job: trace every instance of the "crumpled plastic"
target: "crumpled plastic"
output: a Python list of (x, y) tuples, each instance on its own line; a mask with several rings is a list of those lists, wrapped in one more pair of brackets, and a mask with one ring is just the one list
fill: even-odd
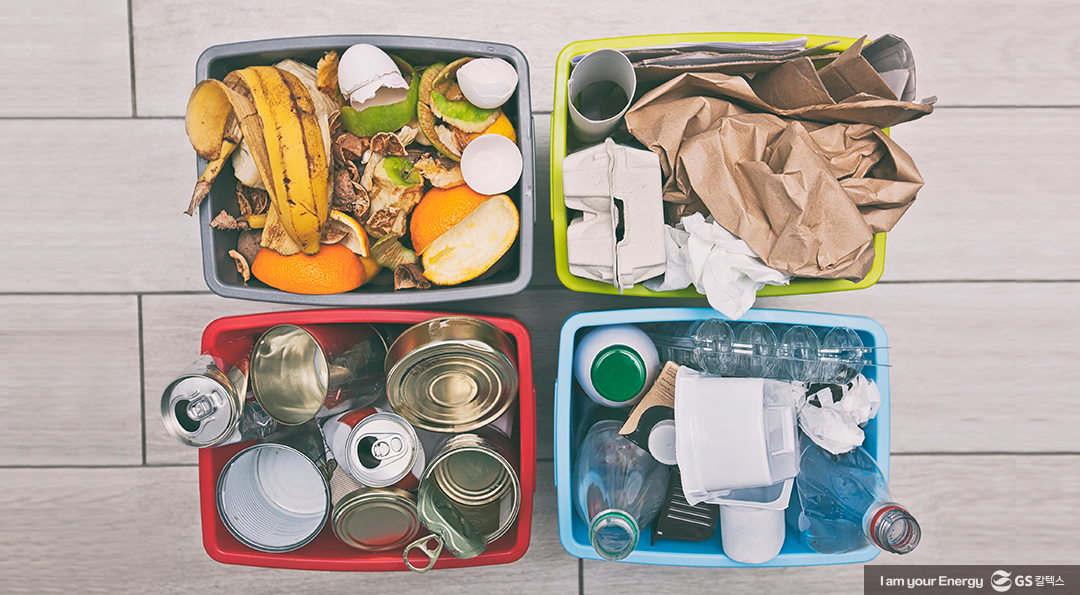
[(659, 291), (683, 289), (691, 284), (709, 299), (709, 305), (732, 320), (740, 319), (753, 305), (757, 291), (766, 285), (787, 285), (791, 277), (767, 266), (749, 247), (746, 243), (717, 223), (711, 215), (707, 218), (698, 212), (682, 218), (676, 227), (665, 226), (666, 274), (646, 281), (642, 284), (650, 290)]
[(875, 382), (860, 374), (846, 385), (831, 385), (811, 384), (806, 394), (798, 399), (797, 404), (799, 426), (815, 443), (833, 454), (847, 453), (864, 442), (863, 426), (876, 415), (881, 403), (881, 395)]

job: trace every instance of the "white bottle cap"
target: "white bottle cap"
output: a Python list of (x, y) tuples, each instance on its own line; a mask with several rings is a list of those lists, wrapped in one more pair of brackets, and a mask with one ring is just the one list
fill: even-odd
[(674, 420), (662, 420), (654, 425), (649, 434), (648, 441), (648, 449), (651, 455), (660, 463), (666, 465), (676, 465), (676, 426)]

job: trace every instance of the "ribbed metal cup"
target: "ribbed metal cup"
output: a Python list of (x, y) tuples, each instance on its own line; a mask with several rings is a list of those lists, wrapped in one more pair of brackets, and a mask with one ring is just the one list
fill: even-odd
[(223, 468), (217, 484), (217, 506), (220, 518), (231, 534), (247, 546), (260, 551), (273, 553), (293, 551), (313, 540), (325, 524), (330, 511), (331, 498), (329, 482), (334, 465), (327, 459), (323, 439), (317, 423), (309, 422), (298, 426), (284, 427), (252, 446), (236, 454)]

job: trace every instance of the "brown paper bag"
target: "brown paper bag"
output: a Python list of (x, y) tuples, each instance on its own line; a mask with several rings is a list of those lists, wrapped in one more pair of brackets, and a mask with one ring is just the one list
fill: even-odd
[(684, 74), (647, 93), (629, 110), (625, 120), (630, 133), (659, 156), (665, 178), (664, 201), (686, 204), (702, 201), (719, 223), (745, 241), (770, 267), (793, 276), (861, 280), (870, 271), (874, 257), (873, 234), (890, 230), (914, 199), (923, 181), (911, 157), (875, 126), (864, 124), (827, 124), (786, 120), (768, 112), (789, 112), (801, 110), (777, 110), (763, 101), (744, 78), (717, 74)]

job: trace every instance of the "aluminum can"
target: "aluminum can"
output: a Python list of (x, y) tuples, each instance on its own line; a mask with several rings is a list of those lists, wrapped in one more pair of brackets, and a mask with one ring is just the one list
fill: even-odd
[(160, 410), (162, 421), (168, 433), (181, 444), (196, 448), (216, 446), (264, 437), (276, 426), (256, 404), (246, 402), (249, 360), (253, 342), (250, 337), (241, 337), (222, 346), (221, 351), (207, 352), (183, 370), (180, 375), (167, 386), (161, 397)]
[(330, 523), (336, 537), (350, 547), (366, 551), (383, 551), (401, 549), (415, 537), (422, 527), (418, 516), (416, 498), (410, 492), (394, 487), (373, 488), (361, 486), (339, 466), (334, 472), (330, 484), (332, 503)]
[(448, 436), (432, 457), (420, 481), (433, 481), (445, 495), (478, 530), (490, 544), (507, 532), (517, 517), (521, 496), (520, 480), (516, 465), (517, 455), (509, 438), (493, 427), (486, 426), (469, 433)]
[(455, 316), (438, 318), (415, 325), (402, 333), (391, 345), (386, 358), (387, 396), (393, 410), (416, 427), (433, 432), (468, 432), (485, 425), (502, 416), (518, 397), (518, 382), (514, 345), (508, 336), (492, 324), (473, 318)]
[(364, 487), (384, 487), (392, 485), (407, 491), (415, 491), (419, 486), (420, 478), (425, 466), (425, 451), (411, 425), (402, 417), (375, 407), (367, 407), (330, 417), (323, 424), (322, 430), (328, 447), (340, 467)]
[[(418, 507), (421, 523), (434, 534), (414, 541), (404, 548), (403, 558), (407, 567), (417, 572), (425, 572), (433, 567), (444, 546), (457, 558), (470, 558), (481, 554), (487, 546), (506, 533), (517, 518), (521, 497), (520, 479), (515, 464), (517, 458), (509, 438), (493, 427), (485, 426), (471, 433), (446, 436), (433, 456), (422, 478), (418, 499)], [(419, 552), (429, 559), (425, 567), (415, 566), (410, 559), (410, 552)]]
[(347, 324), (278, 325), (266, 331), (255, 344), (251, 359), (250, 382), (256, 399), (268, 415), (284, 425), (297, 425), (312, 419), (326, 417), (372, 404), (385, 395), (385, 374), (383, 368), (387, 345), (384, 336), (370, 324), (353, 323)]
[(284, 427), (250, 447), (237, 453), (224, 467), (218, 479), (216, 490), (218, 513), (225, 527), (242, 543), (258, 551), (274, 553), (293, 551), (313, 540), (325, 524), (331, 510), (330, 479), (334, 466), (325, 453), (325, 445), (317, 424), (312, 421), (298, 426)]

